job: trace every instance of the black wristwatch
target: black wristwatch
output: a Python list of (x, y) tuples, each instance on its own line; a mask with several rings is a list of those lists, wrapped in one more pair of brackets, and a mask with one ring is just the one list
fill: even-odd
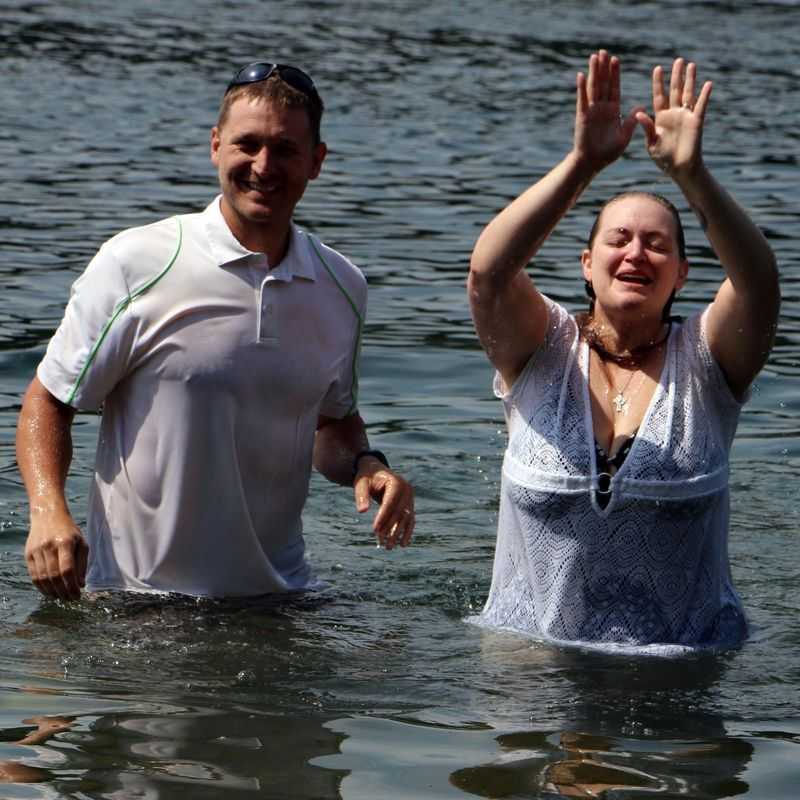
[(378, 450), (370, 449), (366, 449), (359, 452), (355, 457), (353, 462), (352, 475), (354, 481), (358, 471), (358, 466), (359, 462), (362, 457), (371, 456), (383, 463), (388, 468), (390, 468), (388, 460), (384, 453)]

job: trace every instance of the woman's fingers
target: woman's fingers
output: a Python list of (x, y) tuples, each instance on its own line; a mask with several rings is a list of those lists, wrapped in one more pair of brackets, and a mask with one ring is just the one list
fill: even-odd
[(680, 107), (682, 103), (684, 79), (684, 59), (679, 57), (674, 60), (673, 64), (670, 82), (669, 99), (669, 107), (674, 108)]
[(598, 81), (598, 55), (594, 53), (589, 58), (588, 74), (586, 92), (587, 90), (587, 98), (589, 103), (597, 101)]
[(643, 106), (636, 106), (629, 112), (627, 116), (623, 118), (621, 116), (621, 127), (623, 139), (626, 147), (630, 141), (636, 129), (638, 122), (638, 115), (645, 112)]
[(695, 98), (696, 64), (691, 62), (686, 66), (685, 79), (683, 86), (681, 101), (681, 105), (686, 108), (693, 109), (695, 104)]
[(615, 102), (619, 103), (621, 98), (620, 79), (620, 63), (618, 57), (612, 57), (609, 62), (608, 98), (611, 102)]
[(586, 113), (588, 107), (587, 84), (587, 79), (583, 72), (578, 72), (576, 76), (576, 115), (580, 116)]
[(635, 115), (635, 119), (641, 126), (644, 132), (647, 146), (648, 148), (654, 146), (657, 140), (657, 135), (653, 119), (643, 111), (638, 111)]
[(653, 70), (652, 77), (653, 109), (655, 114), (668, 107), (668, 103), (665, 97), (663, 81), (663, 68), (660, 66), (656, 66)]
[(586, 76), (579, 72), (577, 78), (578, 100), (578, 111), (586, 111), (591, 103), (619, 102), (621, 93), (620, 86), (620, 63), (617, 57), (610, 57), (607, 50), (601, 50), (590, 56), (588, 64), (588, 72)]
[[(602, 49), (590, 57), (590, 76), (593, 74), (589, 96), (593, 102), (602, 102), (613, 100), (613, 72), (616, 67), (617, 81), (619, 77), (619, 60), (615, 57), (610, 57), (608, 51)], [(617, 100), (619, 87), (617, 83)]]
[(599, 88), (601, 101), (607, 101), (611, 99), (610, 95), (612, 82), (611, 73), (613, 59), (609, 55), (608, 51), (604, 50), (600, 50), (598, 54), (599, 60), (599, 68), (600, 84)]
[(712, 84), (708, 81), (704, 83), (698, 96), (695, 98), (697, 82), (697, 65), (693, 62), (688, 62), (679, 57), (673, 62), (668, 97), (665, 95), (663, 83), (663, 70), (661, 66), (654, 67), (652, 79), (653, 93), (653, 109), (656, 114), (663, 110), (684, 108), (697, 113), (703, 118), (711, 94)]
[(702, 121), (704, 118), (708, 103), (709, 102), (713, 86), (712, 81), (706, 81), (703, 85), (694, 108), (695, 113), (698, 114)]

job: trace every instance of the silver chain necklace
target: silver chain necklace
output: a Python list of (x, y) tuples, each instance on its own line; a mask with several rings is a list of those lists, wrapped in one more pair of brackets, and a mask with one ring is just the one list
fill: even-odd
[(609, 392), (616, 391), (616, 395), (610, 400), (616, 414), (627, 415), (629, 410), (630, 403), (636, 395), (644, 382), (644, 373), (641, 374), (642, 379), (636, 389), (626, 398), (625, 393), (636, 375), (640, 370), (636, 369), (632, 371), (624, 385), (621, 389), (615, 389), (607, 373), (602, 359), (598, 355), (598, 360), (601, 372), (608, 387)]

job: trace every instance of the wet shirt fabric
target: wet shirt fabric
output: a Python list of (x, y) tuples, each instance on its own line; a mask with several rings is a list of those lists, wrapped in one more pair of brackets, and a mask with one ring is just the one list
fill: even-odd
[(103, 409), (87, 525), (90, 557), (86, 588), (176, 592), (204, 596), (243, 596), (308, 588), (316, 584), (304, 554), (301, 513), (307, 494), (318, 415), (340, 418), (356, 411), (357, 361), (366, 302), (365, 277), (347, 259), (293, 226), (286, 258), (270, 270), (265, 254), (249, 252), (236, 240), (221, 215), (218, 196), (204, 212), (180, 216), (123, 232), (106, 243), (74, 285), (64, 317), (38, 369), (38, 378), (55, 397), (79, 409)]
[[(628, 646), (660, 652), (686, 648), (726, 648), (738, 645), (747, 634), (745, 615), (730, 576), (727, 546), (729, 517), (728, 458), (741, 407), (732, 394), (706, 343), (703, 314), (672, 329), (662, 375), (641, 425), (619, 470), (601, 486), (596, 460), (588, 379), (589, 347), (579, 339), (576, 321), (561, 307), (548, 299), (549, 324), (547, 338), (508, 392), (497, 375), (494, 389), (503, 402), (510, 437), (503, 464), (498, 534), (490, 595), (478, 622), (563, 642)], [(609, 498), (602, 506), (597, 496)]]

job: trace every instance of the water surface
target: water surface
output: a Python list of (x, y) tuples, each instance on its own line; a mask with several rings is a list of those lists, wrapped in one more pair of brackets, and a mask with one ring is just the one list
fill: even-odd
[[(0, 130), (4, 191), (0, 200), (0, 370), (0, 605), (0, 796), (26, 798), (404, 798), (600, 796), (794, 799), (798, 780), (798, 521), (800, 465), (800, 249), (798, 245), (798, 6), (797, 2), (483, 3), (364, 2), (240, 3), (73, 0), (54, 2), (8, 0), (0, 11), (5, 124)], [(501, 409), (490, 393), (490, 371), (472, 330), (463, 289), (470, 249), (491, 216), (565, 154), (570, 143), (574, 74), (600, 44), (622, 57), (626, 101), (646, 104), (650, 69), (680, 54), (699, 61), (701, 77), (716, 81), (705, 139), (709, 165), (764, 227), (781, 265), (784, 302), (777, 345), (742, 418), (732, 463), (731, 566), (757, 633), (740, 652), (707, 658), (657, 660), (563, 651), (463, 623), (485, 600), (490, 580), (504, 434)], [(310, 558), (331, 587), (316, 597), (267, 605), (184, 600), (80, 603), (69, 607), (41, 600), (28, 581), (23, 555), (28, 515), (12, 448), (20, 397), (60, 317), (70, 285), (103, 240), (122, 228), (205, 206), (216, 190), (206, 142), (222, 89), (235, 67), (254, 58), (274, 58), (306, 66), (328, 104), (323, 127), (331, 155), (297, 212), (299, 221), (362, 266), (371, 286), (362, 370), (362, 408), (372, 439), (418, 487), (419, 528), (414, 547), (403, 553), (376, 550), (347, 493), (315, 477), (305, 519)], [(541, 288), (573, 309), (584, 305), (577, 259), (598, 202), (618, 189), (639, 186), (665, 192), (685, 211), (687, 205), (655, 171), (638, 136), (626, 157), (598, 179), (543, 249), (536, 267)], [(711, 251), (687, 210), (691, 279), (675, 308), (687, 314), (709, 300), (721, 276)], [(82, 522), (98, 418), (79, 416), (68, 496)]]

